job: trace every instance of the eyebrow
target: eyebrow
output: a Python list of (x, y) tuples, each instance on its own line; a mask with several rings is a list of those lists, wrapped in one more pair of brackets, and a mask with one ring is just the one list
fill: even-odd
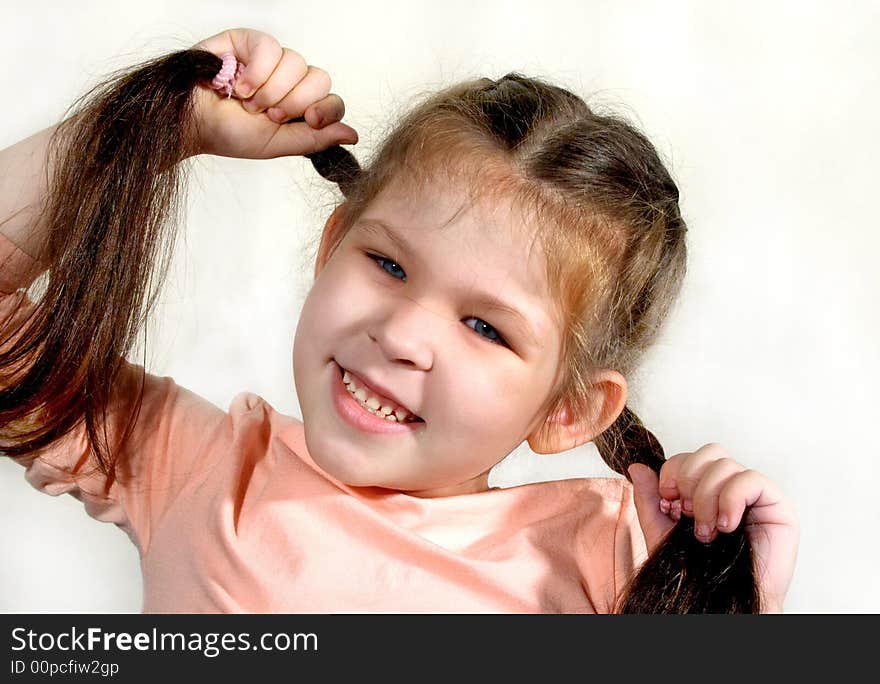
[[(537, 337), (526, 317), (517, 308), (488, 292), (477, 292), (471, 295), (476, 304), (486, 309), (504, 312), (510, 315), (514, 321), (518, 330), (536, 347), (540, 347)], [(398, 248), (401, 253), (411, 256), (416, 252), (409, 241), (398, 230), (381, 220), (373, 218), (360, 218), (354, 226), (369, 234), (382, 234)]]
[(402, 231), (396, 229), (390, 225), (378, 219), (370, 218), (361, 218), (356, 223), (356, 227), (361, 228), (363, 232), (374, 235), (383, 235), (396, 246), (401, 253), (411, 256), (414, 254), (415, 250), (406, 237), (402, 235)]

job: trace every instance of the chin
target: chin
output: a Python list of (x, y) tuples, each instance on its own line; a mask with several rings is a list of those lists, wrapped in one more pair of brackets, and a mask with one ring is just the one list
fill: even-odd
[(373, 486), (376, 482), (375, 466), (367, 462), (368, 455), (352, 449), (350, 445), (337, 443), (333, 440), (321, 435), (312, 436), (306, 426), (305, 433), (306, 447), (311, 458), (318, 467), (338, 481), (351, 486)]

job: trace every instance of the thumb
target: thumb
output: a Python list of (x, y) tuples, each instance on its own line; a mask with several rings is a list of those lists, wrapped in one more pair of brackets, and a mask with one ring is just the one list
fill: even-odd
[(305, 155), (315, 153), (339, 144), (355, 144), (358, 140), (358, 133), (347, 124), (336, 122), (319, 129), (313, 128), (303, 121), (282, 125), (267, 147), (268, 156), (282, 156)]
[(662, 512), (659, 507), (660, 498), (659, 491), (659, 477), (650, 467), (640, 463), (629, 465), (627, 470), (633, 483), (634, 500), (639, 522), (646, 540), (649, 555), (675, 525), (674, 521)]

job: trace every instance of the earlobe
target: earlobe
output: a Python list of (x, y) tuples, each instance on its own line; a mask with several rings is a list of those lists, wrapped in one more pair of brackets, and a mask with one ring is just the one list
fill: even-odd
[(338, 244), (342, 237), (341, 232), (344, 221), (343, 221), (347, 208), (347, 202), (344, 202), (336, 207), (326, 221), (318, 251), (316, 258), (314, 276), (316, 279), (329, 259), (333, 251)]
[(589, 414), (581, 417), (575, 416), (568, 405), (550, 415), (528, 438), (529, 445), (533, 452), (543, 454), (557, 453), (569, 450), (593, 440), (613, 423), (624, 409), (627, 397), (627, 384), (625, 378), (619, 372), (612, 370), (602, 370), (596, 374), (594, 381), (595, 393)]

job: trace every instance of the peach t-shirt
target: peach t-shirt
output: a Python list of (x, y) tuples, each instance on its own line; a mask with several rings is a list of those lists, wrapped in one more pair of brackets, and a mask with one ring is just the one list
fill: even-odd
[[(321, 470), (306, 451), (302, 421), (276, 412), (264, 399), (245, 391), (234, 397), (227, 412), (168, 378), (146, 374), (143, 404), (135, 432), (121, 456), (123, 478), (112, 482), (93, 467), (83, 424), (26, 464), (26, 479), (37, 489), (51, 495), (69, 493), (83, 502), (88, 515), (123, 528), (140, 551), (144, 612), (299, 612), (322, 613), (393, 612), (608, 612), (629, 573), (645, 558), (645, 543), (635, 513), (631, 485), (622, 478), (580, 478), (538, 483), (472, 494), (426, 499), (383, 488), (347, 486)], [(23, 289), (39, 274), (39, 265), (0, 233), (0, 322), (13, 312), (19, 302), (32, 306)], [(107, 414), (111, 440), (126, 425), (119, 398), (138, 392), (143, 366), (125, 363)]]

